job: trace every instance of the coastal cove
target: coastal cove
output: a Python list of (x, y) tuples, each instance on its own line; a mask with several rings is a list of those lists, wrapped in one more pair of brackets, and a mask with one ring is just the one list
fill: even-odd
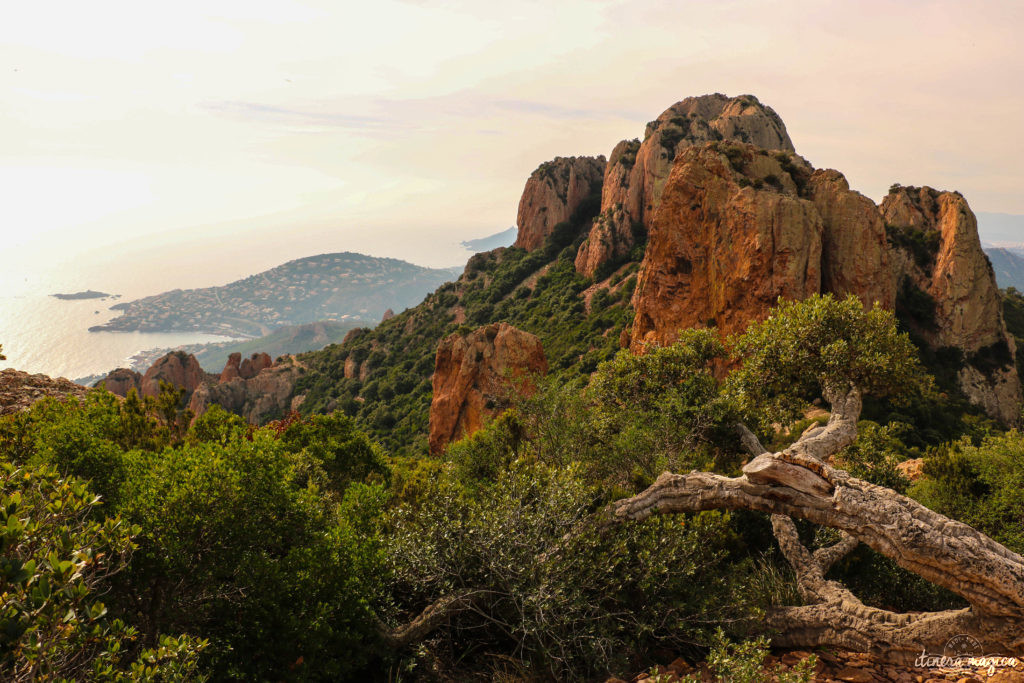
[(107, 372), (115, 368), (129, 366), (132, 356), (152, 348), (173, 348), (181, 345), (225, 341), (227, 337), (203, 333), (175, 332), (146, 333), (138, 332), (88, 332), (88, 326), (107, 322), (121, 313), (109, 309), (109, 303), (95, 300), (60, 300), (44, 295), (23, 294), (11, 296), (0, 295), (0, 318), (3, 322), (4, 353), (8, 359), (0, 362), (0, 368), (12, 367), (27, 372), (74, 379)]

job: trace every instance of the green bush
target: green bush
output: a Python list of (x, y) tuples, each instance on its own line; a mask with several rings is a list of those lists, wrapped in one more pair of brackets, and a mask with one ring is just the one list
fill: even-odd
[(1024, 552), (1024, 438), (1018, 430), (1007, 433), (989, 436), (976, 445), (965, 439), (934, 451), (925, 461), (925, 476), (911, 488), (910, 495), (934, 510), (970, 525), (1018, 553)]
[(137, 631), (119, 619), (109, 619), (107, 607), (96, 598), (110, 590), (113, 575), (123, 570), (134, 547), (132, 536), (141, 532), (118, 517), (105, 518), (95, 515), (101, 499), (89, 492), (84, 481), (62, 477), (51, 466), (20, 466), (0, 461), (0, 595), (0, 675), (7, 681), (63, 680), (122, 681), (182, 681), (203, 680), (197, 669), (197, 657), (207, 642), (187, 637), (160, 637), (155, 648), (140, 652), (134, 643), (138, 638)]
[(749, 566), (741, 562), (730, 564), (735, 543), (726, 514), (708, 513), (684, 517), (656, 517), (644, 522), (604, 528), (592, 516), (600, 499), (599, 492), (585, 483), (577, 467), (547, 467), (521, 458), (499, 475), (493, 484), (468, 491), (450, 469), (440, 473), (419, 506), (400, 505), (389, 517), (391, 594), (396, 599), (395, 621), (406, 621), (435, 601), (458, 590), (472, 596), (473, 609), (461, 611), (445, 621), (426, 644), (433, 656), (459, 663), (460, 670), (487, 669), (487, 653), (507, 653), (531, 676), (558, 680), (583, 679), (627, 665), (629, 658), (654, 646), (683, 647), (708, 642), (710, 623), (741, 621), (751, 614), (739, 586)]

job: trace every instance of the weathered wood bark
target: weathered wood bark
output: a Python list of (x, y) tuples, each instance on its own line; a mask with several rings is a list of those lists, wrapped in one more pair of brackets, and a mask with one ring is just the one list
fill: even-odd
[[(704, 472), (681, 474), (663, 473), (648, 490), (613, 505), (617, 521), (639, 520), (658, 513), (691, 512), (710, 509), (745, 509), (770, 513), (779, 547), (795, 571), (804, 606), (776, 608), (768, 615), (767, 624), (777, 645), (808, 647), (828, 645), (869, 653), (889, 661), (907, 663), (924, 651), (941, 653), (945, 643), (956, 634), (968, 634), (980, 640), (988, 653), (1024, 655), (1024, 558), (968, 526), (945, 517), (892, 490), (862, 481), (827, 464), (826, 458), (854, 441), (862, 399), (857, 389), (825, 392), (833, 410), (828, 425), (805, 433), (794, 445), (778, 453), (767, 453), (751, 432), (741, 425), (737, 429), (742, 443), (755, 456), (743, 469), (743, 476), (731, 478)], [(923, 614), (901, 614), (866, 606), (839, 583), (824, 579), (829, 568), (861, 542), (928, 580), (965, 598), (970, 608)], [(812, 553), (799, 542), (791, 516), (843, 531), (841, 542)]]
[(410, 622), (393, 629), (389, 627), (375, 615), (377, 630), (382, 642), (393, 650), (399, 650), (422, 639), (449, 619), (461, 612), (471, 609), (486, 595), (486, 591), (467, 590), (444, 596), (428, 606)]

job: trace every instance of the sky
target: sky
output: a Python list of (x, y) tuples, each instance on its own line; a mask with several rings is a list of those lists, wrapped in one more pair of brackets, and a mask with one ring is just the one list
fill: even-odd
[(137, 252), (164, 253), (192, 266), (195, 286), (220, 262), (250, 272), (311, 253), (347, 250), (396, 257), (431, 266), (451, 266), (456, 243), (512, 226), (523, 184), (536, 165), (557, 155), (607, 155), (619, 139), (642, 136), (645, 124), (678, 99), (706, 93), (753, 94), (783, 117), (797, 150), (815, 166), (841, 169), (853, 187), (878, 201), (892, 182), (961, 190), (976, 211), (1024, 215), (1024, 2), (917, 1), (533, 0), (362, 0), (246, 1), (180, 0), (174, 2), (33, 0), (0, 6), (0, 254), (23, 259), (122, 260)]

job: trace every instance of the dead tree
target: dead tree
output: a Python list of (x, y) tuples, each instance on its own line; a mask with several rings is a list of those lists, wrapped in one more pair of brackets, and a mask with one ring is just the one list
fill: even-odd
[[(827, 425), (804, 433), (798, 441), (781, 452), (768, 453), (746, 427), (737, 425), (742, 444), (754, 457), (735, 479), (697, 470), (688, 474), (663, 473), (652, 486), (636, 496), (615, 502), (613, 512), (617, 521), (641, 520), (653, 514), (689, 512), (712, 509), (741, 509), (771, 513), (773, 530), (783, 555), (794, 569), (804, 605), (772, 608), (766, 620), (776, 645), (794, 647), (833, 646), (866, 653), (897, 663), (909, 663), (924, 651), (942, 654), (944, 645), (956, 634), (969, 634), (980, 641), (988, 654), (1024, 655), (1024, 558), (972, 528), (943, 516), (890, 489), (859, 480), (827, 463), (828, 457), (856, 440), (862, 393), (855, 387), (824, 391), (833, 411)], [(970, 607), (929, 613), (897, 613), (865, 605), (840, 583), (824, 578), (830, 567), (859, 544), (863, 543), (920, 576), (963, 597)], [(800, 542), (792, 517), (839, 530), (843, 538), (837, 544), (812, 552)]]

